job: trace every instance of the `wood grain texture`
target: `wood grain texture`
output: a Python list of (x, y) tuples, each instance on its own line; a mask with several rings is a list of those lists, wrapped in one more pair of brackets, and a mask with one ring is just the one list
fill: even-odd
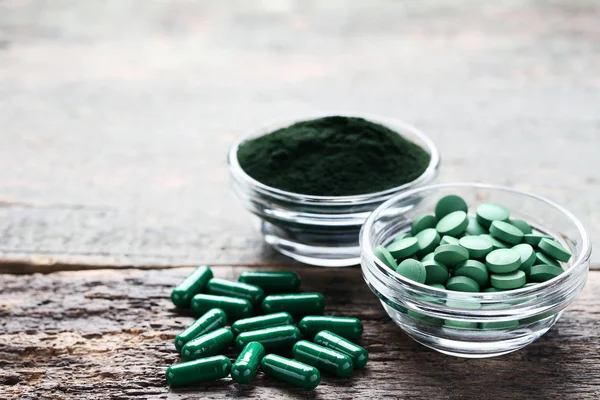
[(582, 219), (594, 237), (600, 237), (600, 158), (596, 156), (600, 147), (600, 81), (597, 73), (600, 69), (600, 3), (592, 0), (420, 1), (323, 2), (302, 0), (142, 2), (138, 0), (76, 1), (3, 0), (0, 9), (0, 257), (14, 265), (27, 264), (119, 266), (280, 263), (251, 226), (250, 219), (228, 188), (225, 155), (235, 137), (268, 120), (333, 109), (357, 110), (403, 119), (425, 130), (439, 146), (443, 160), (442, 181), (485, 181), (540, 193), (566, 206)]
[[(179, 359), (171, 340), (192, 320), (191, 316), (175, 310), (168, 297), (171, 289), (192, 269), (140, 270), (110, 270), (61, 272), (44, 275), (0, 275), (0, 399), (202, 399), (233, 398), (272, 399), (276, 398), (321, 399), (402, 398), (434, 399), (439, 398), (527, 398), (596, 399), (600, 394), (600, 360), (597, 355), (600, 344), (600, 300), (596, 294), (600, 291), (600, 272), (591, 272), (587, 286), (578, 300), (564, 314), (562, 318), (545, 336), (526, 348), (506, 356), (484, 360), (467, 360), (442, 355), (415, 343), (390, 321), (377, 300), (364, 283), (359, 268), (331, 269), (305, 267), (296, 269), (303, 279), (302, 290), (323, 292), (327, 301), (326, 314), (357, 316), (364, 322), (365, 331), (360, 343), (370, 351), (370, 361), (366, 369), (357, 371), (349, 378), (334, 378), (324, 375), (321, 385), (312, 392), (296, 389), (259, 374), (255, 382), (247, 387), (235, 384), (228, 378), (196, 388), (169, 390), (164, 381), (165, 367)], [(214, 267), (215, 276), (234, 279), (247, 267)]]

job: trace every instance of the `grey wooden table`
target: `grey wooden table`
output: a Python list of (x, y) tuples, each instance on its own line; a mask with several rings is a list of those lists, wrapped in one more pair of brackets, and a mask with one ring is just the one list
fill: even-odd
[[(298, 266), (266, 247), (228, 187), (225, 153), (235, 137), (266, 121), (326, 110), (356, 110), (402, 119), (421, 128), (437, 142), (443, 158), (441, 181), (477, 181), (501, 184), (545, 195), (574, 211), (595, 238), (600, 237), (600, 46), (600, 3), (593, 1), (381, 1), (297, 1), (223, 2), (111, 0), (107, 1), (32, 1), (0, 0), (0, 272), (25, 275), (0, 275), (0, 398), (185, 398), (189, 396), (304, 396), (272, 384), (246, 392), (228, 383), (193, 392), (169, 392), (159, 374), (174, 357), (167, 344), (186, 320), (165, 310), (168, 287), (186, 272), (161, 268), (211, 263), (225, 278), (251, 266), (299, 268), (302, 274), (334, 280), (336, 272)], [(600, 396), (597, 357), (600, 341), (597, 318), (600, 272), (594, 271), (582, 298), (546, 337), (530, 348), (502, 359), (474, 362), (439, 356), (412, 343), (385, 318), (372, 294), (362, 291), (356, 313), (366, 320), (365, 343), (375, 355), (371, 370), (355, 379), (326, 385), (314, 398), (407, 396), (476, 398), (482, 392), (464, 387), (481, 383), (495, 395), (592, 398)], [(353, 296), (316, 283), (337, 310)], [(355, 268), (346, 273), (358, 292), (365, 289)], [(147, 357), (125, 368), (140, 348), (148, 350)], [(600, 266), (600, 256), (593, 255), (593, 268)], [(144, 319), (137, 328), (132, 316)]]

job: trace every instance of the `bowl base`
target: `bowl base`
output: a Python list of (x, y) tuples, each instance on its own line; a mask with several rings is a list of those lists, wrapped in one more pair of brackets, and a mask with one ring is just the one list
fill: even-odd
[[(300, 235), (293, 231), (289, 230), (285, 230), (263, 220), (261, 224), (261, 229), (265, 242), (272, 246), (277, 251), (300, 262), (316, 266), (331, 267), (345, 267), (358, 265), (360, 262), (360, 247), (358, 241), (358, 234), (359, 230), (352, 230), (349, 234), (344, 237), (340, 237), (339, 233), (333, 234), (325, 232), (316, 232), (312, 234), (308, 234), (304, 233)], [(335, 236), (335, 242), (330, 241)]]
[(382, 301), (383, 307), (395, 323), (410, 337), (417, 342), (438, 352), (453, 356), (465, 358), (486, 358), (504, 355), (518, 350), (528, 345), (546, 333), (556, 322), (563, 312), (556, 313), (549, 317), (529, 323), (524, 323), (518, 328), (490, 330), (448, 328), (438, 324), (433, 325), (425, 320), (417, 320), (391, 307)]

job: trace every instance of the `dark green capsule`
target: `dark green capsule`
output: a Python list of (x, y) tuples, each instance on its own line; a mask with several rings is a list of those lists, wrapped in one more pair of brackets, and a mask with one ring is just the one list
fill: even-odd
[(346, 377), (350, 376), (353, 370), (353, 360), (347, 355), (305, 340), (301, 340), (295, 344), (292, 351), (295, 359), (299, 361), (315, 367), (320, 370), (324, 370), (339, 377)]
[(183, 347), (181, 352), (182, 358), (186, 361), (193, 360), (218, 354), (222, 352), (232, 344), (234, 337), (230, 329), (226, 328), (221, 328), (196, 338), (186, 343)]
[(208, 282), (213, 276), (212, 270), (206, 266), (201, 266), (197, 268), (178, 285), (171, 291), (171, 301), (178, 307), (189, 307), (193, 296), (202, 292), (205, 288)]
[(225, 327), (227, 319), (227, 317), (224, 311), (217, 308), (213, 308), (208, 311), (177, 336), (175, 339), (175, 346), (177, 350), (181, 352), (181, 350), (186, 343), (197, 337), (208, 333), (220, 328)]
[(323, 330), (328, 330), (350, 340), (356, 340), (363, 334), (363, 325), (360, 319), (348, 317), (322, 316), (305, 316), (299, 323), (298, 325), (304, 337), (312, 339), (317, 333)]
[(278, 312), (280, 313), (269, 314), (261, 316), (247, 318), (238, 320), (231, 324), (231, 329), (236, 336), (243, 332), (267, 328), (270, 327), (285, 325), (289, 325), (294, 323), (293, 317), (288, 312)]
[(173, 387), (178, 387), (192, 385), (198, 383), (215, 380), (226, 377), (230, 373), (231, 367), (231, 363), (228, 357), (222, 355), (219, 355), (191, 361), (170, 365), (166, 371), (166, 379), (168, 384)]
[(224, 296), (220, 296), (205, 294), (198, 294), (193, 297), (191, 304), (192, 311), (199, 314), (204, 313), (213, 308), (219, 308), (223, 310), (230, 319), (235, 319), (248, 317), (252, 315), (253, 309), (251, 303), (247, 300), (234, 297)]
[(264, 292), (260, 287), (242, 282), (237, 282), (216, 278), (212, 278), (207, 285), (207, 292), (214, 295), (234, 297), (245, 299), (249, 301), (252, 305), (256, 305), (262, 301), (265, 296)]
[(239, 276), (238, 281), (258, 286), (262, 288), (264, 292), (269, 294), (278, 293), (292, 293), (297, 291), (300, 285), (301, 281), (300, 277), (295, 273), (291, 271), (248, 271), (243, 273)]
[(292, 348), (293, 344), (302, 339), (302, 335), (297, 327), (293, 325), (282, 325), (284, 326), (279, 326), (244, 332), (239, 335), (236, 339), (236, 346), (239, 351), (249, 343), (254, 341), (261, 343), (267, 351), (271, 351), (288, 348)]
[(267, 375), (279, 380), (298, 386), (305, 389), (314, 389), (320, 382), (320, 374), (318, 370), (312, 366), (307, 365), (298, 361), (293, 360), (273, 354), (268, 354), (262, 359), (261, 366), (262, 371)]
[(247, 384), (253, 380), (260, 365), (261, 361), (265, 354), (265, 349), (259, 342), (249, 342), (244, 348), (232, 366), (231, 371), (231, 377), (236, 383)]
[(274, 295), (270, 295), (265, 298), (262, 303), (262, 309), (267, 314), (284, 311), (294, 315), (322, 314), (325, 303), (321, 293), (311, 293), (285, 294)]
[(322, 346), (329, 348), (350, 356), (353, 362), (355, 368), (362, 368), (368, 363), (368, 353), (365, 349), (330, 331), (325, 330), (316, 334), (313, 342)]

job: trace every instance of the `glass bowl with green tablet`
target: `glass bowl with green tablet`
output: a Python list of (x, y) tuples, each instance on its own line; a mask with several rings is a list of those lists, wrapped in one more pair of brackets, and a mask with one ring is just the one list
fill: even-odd
[(453, 183), (418, 188), (396, 195), (377, 208), (366, 221), (360, 234), (362, 273), (369, 287), (379, 298), (387, 314), (415, 341), (445, 354), (470, 358), (492, 357), (515, 351), (531, 343), (549, 330), (583, 289), (587, 278), (591, 254), (590, 238), (580, 221), (564, 208), (540, 196), (504, 187), (474, 183)]
[(357, 265), (360, 261), (359, 232), (368, 215), (382, 203), (396, 194), (418, 187), (434, 183), (439, 173), (440, 158), (436, 146), (423, 132), (401, 121), (362, 114), (336, 112), (276, 122), (251, 131), (232, 144), (228, 158), (230, 178), (234, 190), (246, 209), (255, 216), (265, 241), (278, 251), (299, 261), (318, 266), (337, 267)]

